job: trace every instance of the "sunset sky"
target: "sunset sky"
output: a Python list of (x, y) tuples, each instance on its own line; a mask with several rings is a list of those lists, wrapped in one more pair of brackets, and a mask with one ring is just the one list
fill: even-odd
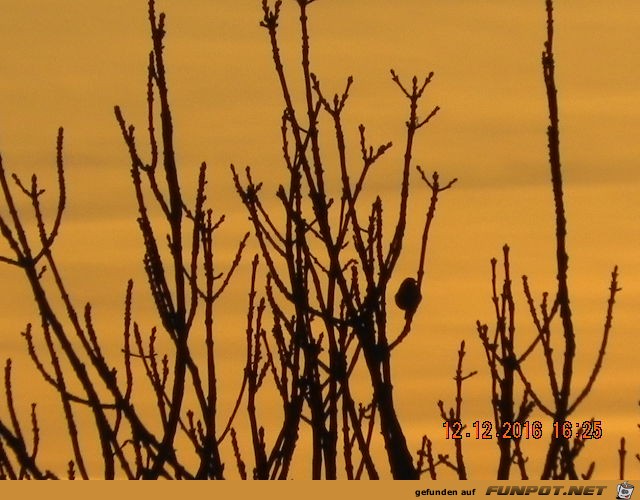
[[(408, 102), (390, 78), (391, 67), (406, 82), (434, 71), (420, 116), (439, 104), (440, 113), (418, 133), (413, 160), (446, 181), (457, 176), (458, 184), (441, 196), (429, 245), (424, 296), (410, 336), (394, 353), (394, 385), (400, 416), (413, 450), (425, 432), (433, 439), (438, 453), (454, 453), (450, 442), (444, 441), (436, 401), (453, 404), (456, 353), (462, 340), (466, 341), (465, 371), (480, 371), (465, 384), (465, 414), (468, 420), (491, 419), (488, 369), (475, 327), (476, 319), (491, 324), (490, 258), (500, 257), (504, 243), (510, 244), (521, 344), (534, 335), (519, 277), (526, 273), (536, 297), (555, 286), (554, 214), (546, 145), (547, 110), (540, 60), (545, 34), (544, 0), (366, 0), (318, 0), (309, 7), (312, 67), (327, 94), (342, 92), (348, 75), (355, 77), (344, 119), (352, 141), (348, 153), (358, 160), (357, 126), (365, 123), (370, 144), (395, 143), (372, 175), (368, 193), (384, 198), (389, 234), (400, 180)], [(56, 252), (78, 308), (90, 300), (106, 346), (119, 349), (124, 294), (129, 277), (136, 279), (134, 313), (142, 322), (153, 317), (141, 263), (142, 250), (127, 152), (112, 111), (117, 104), (143, 138), (146, 125), (146, 69), (150, 44), (146, 1), (0, 0), (0, 149), (5, 169), (26, 179), (35, 171), (47, 186), (50, 203), (55, 201), (55, 140), (58, 126), (64, 126), (68, 205)], [(578, 346), (575, 393), (579, 392), (598, 352), (612, 267), (619, 266), (621, 288), (614, 315), (614, 326), (599, 381), (574, 418), (602, 420), (605, 439), (588, 445), (577, 465), (582, 472), (595, 459), (597, 477), (616, 478), (618, 440), (625, 435), (632, 455), (640, 451), (639, 365), (636, 352), (640, 304), (640, 4), (635, 0), (557, 0), (555, 50), (560, 109), (560, 136), (568, 222), (569, 274)], [(228, 219), (218, 234), (216, 251), (220, 269), (227, 270), (243, 232), (250, 230), (246, 213), (233, 186), (229, 165), (251, 166), (256, 179), (265, 181), (264, 196), (272, 198), (285, 170), (281, 159), (280, 118), (283, 106), (265, 29), (260, 28), (260, 0), (158, 0), (157, 9), (167, 13), (166, 61), (181, 176), (190, 200), (200, 162), (210, 165), (209, 202)], [(36, 377), (20, 335), (27, 322), (40, 323), (23, 276), (17, 269), (0, 264), (0, 358), (15, 360), (14, 386), (24, 410), (33, 399), (43, 408), (60, 410), (32, 380)], [(240, 380), (237, 368), (244, 359), (244, 323), (252, 243), (216, 317), (224, 402), (232, 402)], [(423, 212), (430, 194), (416, 177), (412, 177), (414, 234), (410, 234), (392, 288), (416, 268)], [(299, 37), (295, 1), (284, 0), (280, 37), (287, 72), (299, 83)], [(494, 465), (479, 457), (498, 452), (494, 443), (469, 443), (469, 475), (481, 479), (495, 477)], [(543, 463), (532, 443), (530, 474), (538, 477)], [(56, 440), (55, 429), (43, 427), (43, 440)], [(320, 131), (333, 138), (333, 130), (326, 120)], [(626, 464), (637, 477), (640, 464), (635, 460)], [(397, 327), (402, 318), (400, 313), (390, 321)], [(0, 201), (0, 214), (6, 216), (6, 203)], [(0, 254), (9, 255), (3, 240)]]

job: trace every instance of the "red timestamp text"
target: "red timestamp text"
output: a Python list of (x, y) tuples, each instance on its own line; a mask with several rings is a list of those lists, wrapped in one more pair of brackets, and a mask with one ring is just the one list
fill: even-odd
[[(460, 439), (467, 438), (480, 440), (501, 439), (541, 439), (544, 435), (543, 423), (538, 420), (527, 421), (504, 422), (496, 429), (492, 421), (486, 420), (474, 420), (470, 428), (459, 421), (447, 421), (443, 423), (446, 439)], [(551, 436), (560, 439), (570, 439), (574, 437), (579, 437), (584, 440), (589, 439), (601, 439), (603, 435), (602, 420), (568, 421), (554, 421), (550, 430)]]

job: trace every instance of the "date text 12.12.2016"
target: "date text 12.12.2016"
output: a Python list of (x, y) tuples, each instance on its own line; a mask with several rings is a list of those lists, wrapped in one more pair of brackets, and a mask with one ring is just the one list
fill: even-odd
[[(499, 428), (494, 429), (494, 424), (488, 420), (474, 420), (469, 428), (460, 421), (447, 421), (443, 423), (446, 439), (460, 439), (467, 438), (487, 440), (492, 439), (541, 439), (545, 434), (542, 422), (537, 420), (518, 422), (502, 422)], [(552, 437), (570, 439), (578, 436), (582, 439), (600, 439), (603, 435), (602, 422), (598, 420), (585, 420), (583, 421), (554, 421), (551, 427)]]

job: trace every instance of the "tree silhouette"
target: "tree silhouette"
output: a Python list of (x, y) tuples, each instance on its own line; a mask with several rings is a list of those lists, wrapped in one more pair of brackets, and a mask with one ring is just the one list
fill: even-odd
[[(406, 135), (396, 156), (391, 142), (372, 147), (361, 123), (356, 156), (352, 155), (344, 115), (354, 81), (349, 75), (342, 91), (329, 95), (312, 69), (309, 9), (314, 0), (290, 2), (299, 14), (300, 67), (285, 70), (281, 55), (282, 1), (263, 0), (261, 26), (266, 31), (282, 100), (280, 166), (230, 168), (235, 188), (248, 217), (258, 251), (252, 260), (247, 313), (233, 328), (244, 322), (246, 347), (241, 386), (232, 408), (219, 408), (214, 308), (241, 264), (250, 233), (240, 238), (230, 269), (219, 270), (213, 252), (225, 216), (215, 216), (207, 201), (208, 165), (201, 163), (191, 203), (179, 179), (186, 168), (178, 163), (164, 54), (165, 16), (148, 0), (151, 47), (147, 71), (147, 130), (143, 141), (117, 105), (115, 117), (129, 155), (131, 179), (143, 249), (143, 265), (157, 323), (149, 330), (135, 320), (132, 280), (125, 287), (121, 358), (105, 355), (104, 334), (94, 322), (90, 303), (79, 306), (67, 286), (53, 249), (67, 208), (62, 127), (57, 134), (56, 158), (58, 201), (53, 218), (43, 212), (42, 189), (35, 174), (28, 184), (13, 173), (11, 183), (0, 156), (0, 186), (5, 214), (0, 216), (0, 232), (11, 253), (0, 260), (23, 271), (40, 316), (40, 328), (29, 323), (22, 333), (34, 368), (59, 398), (71, 453), (65, 472), (42, 467), (40, 427), (35, 403), (26, 419), (16, 405), (11, 358), (5, 363), (5, 403), (0, 420), (0, 478), (67, 478), (219, 479), (227, 478), (284, 479), (291, 477), (294, 460), (307, 464), (312, 479), (360, 478), (435, 479), (444, 466), (461, 479), (470, 477), (459, 432), (465, 429), (463, 383), (479, 371), (464, 371), (465, 341), (460, 344), (454, 378), (456, 402), (450, 407), (438, 401), (439, 415), (453, 435), (454, 457), (436, 452), (427, 434), (415, 445), (400, 419), (392, 373), (393, 354), (410, 334), (421, 304), (429, 240), (441, 194), (456, 184), (416, 165), (413, 154), (419, 133), (438, 114), (438, 106), (422, 111), (426, 92), (434, 76), (403, 78), (391, 69), (391, 83), (407, 105)], [(502, 287), (496, 258), (490, 263), (495, 327), (477, 321), (476, 328), (488, 363), (494, 429), (512, 428), (512, 436), (496, 436), (499, 453), (496, 477), (508, 480), (514, 463), (523, 479), (530, 476), (523, 436), (514, 432), (541, 413), (561, 429), (592, 389), (600, 371), (611, 328), (618, 283), (617, 267), (613, 269), (601, 346), (587, 381), (576, 391), (574, 367), (579, 338), (573, 321), (568, 276), (567, 228), (560, 157), (558, 107), (553, 48), (553, 1), (546, 0), (547, 33), (542, 62), (549, 114), (548, 146), (555, 209), (557, 289), (536, 304), (527, 277), (523, 276), (524, 296), (536, 333), (523, 350), (516, 341), (515, 303), (509, 246), (503, 247)], [(598, 425), (594, 419), (574, 438), (563, 433), (551, 437), (541, 475), (545, 479), (578, 479), (575, 460)], [(397, 193), (366, 203), (371, 173), (383, 156), (393, 165), (388, 181), (396, 183)], [(534, 352), (542, 354), (553, 401), (548, 404), (531, 376)], [(282, 173), (277, 191), (269, 194), (258, 179), (279, 169)], [(89, 412), (98, 442), (86, 442), (79, 415)], [(398, 261), (408, 253), (414, 270), (410, 276), (399, 276)], [(423, 212), (417, 216), (407, 207), (414, 197), (423, 201)], [(15, 196), (25, 196), (30, 203), (32, 220), (19, 206)], [(90, 470), (87, 457), (101, 456), (102, 471)], [(422, 229), (415, 237), (407, 231), (417, 217)], [(310, 440), (309, 457), (300, 443), (303, 437)], [(619, 452), (623, 476), (625, 449), (623, 440)], [(294, 90), (293, 79), (302, 80), (300, 96)], [(561, 364), (552, 355), (559, 346), (563, 354)], [(592, 477), (594, 464), (581, 477)], [(380, 438), (385, 453), (375, 451)], [(146, 159), (141, 142), (149, 143)], [(140, 403), (154, 401), (155, 409)], [(229, 472), (229, 459), (237, 470)]]

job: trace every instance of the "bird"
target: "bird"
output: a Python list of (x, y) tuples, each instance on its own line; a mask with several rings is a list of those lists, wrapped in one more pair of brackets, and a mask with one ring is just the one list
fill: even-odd
[(419, 286), (416, 280), (411, 277), (407, 277), (401, 284), (395, 296), (395, 300), (396, 304), (401, 310), (405, 311), (405, 319), (407, 319), (414, 314), (422, 298)]

